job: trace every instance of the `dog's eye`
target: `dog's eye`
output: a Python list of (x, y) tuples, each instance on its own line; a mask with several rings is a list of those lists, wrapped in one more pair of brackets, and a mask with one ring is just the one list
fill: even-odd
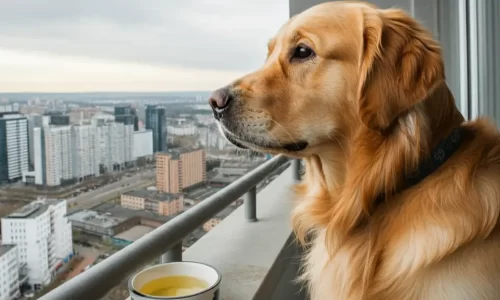
[(303, 44), (299, 44), (294, 50), (294, 51), (291, 58), (292, 62), (294, 60), (304, 60), (313, 57), (315, 54), (313, 50), (309, 47)]

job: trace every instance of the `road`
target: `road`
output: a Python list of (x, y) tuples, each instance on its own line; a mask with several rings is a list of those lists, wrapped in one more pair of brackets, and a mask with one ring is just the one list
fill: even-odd
[(79, 195), (73, 198), (68, 199), (67, 203), (72, 207), (68, 209), (68, 213), (71, 213), (77, 210), (90, 208), (108, 200), (119, 197), (121, 193), (126, 192), (153, 184), (154, 176), (154, 170), (149, 170), (129, 177), (125, 177), (121, 180), (90, 191)]

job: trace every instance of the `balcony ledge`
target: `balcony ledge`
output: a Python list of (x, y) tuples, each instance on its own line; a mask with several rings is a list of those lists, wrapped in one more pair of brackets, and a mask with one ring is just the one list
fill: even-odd
[[(222, 273), (221, 298), (225, 300), (270, 299), (294, 299), (298, 289), (289, 287), (296, 274), (298, 251), (294, 244), (290, 221), (290, 214), (294, 198), (292, 187), (294, 183), (292, 173), (294, 169), (290, 167), (258, 193), (257, 200), (257, 222), (249, 222), (245, 220), (244, 206), (240, 207), (227, 217), (218, 225), (189, 248), (183, 254), (184, 260), (202, 262), (214, 266)], [(285, 288), (279, 288), (284, 284)], [(283, 292), (290, 294), (285, 296)]]
[(187, 261), (197, 261), (212, 265), (222, 273), (221, 292), (221, 300), (243, 300), (258, 299), (281, 300), (301, 300), (306, 298), (297, 285), (293, 281), (296, 276), (299, 263), (300, 251), (293, 241), (293, 237), (290, 221), (290, 217), (294, 196), (292, 189), (294, 183), (293, 176), (293, 169), (291, 166), (257, 194), (257, 222), (249, 222), (245, 220), (245, 208), (241, 206), (183, 253), (183, 259)]

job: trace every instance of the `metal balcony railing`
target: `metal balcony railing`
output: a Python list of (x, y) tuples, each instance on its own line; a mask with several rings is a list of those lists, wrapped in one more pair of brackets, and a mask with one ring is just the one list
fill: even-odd
[[(245, 214), (247, 221), (253, 222), (257, 220), (256, 211), (256, 185), (272, 172), (288, 163), (289, 158), (280, 155), (269, 160), (223, 189), (143, 237), (125, 248), (43, 296), (39, 300), (78, 300), (99, 299), (107, 294), (110, 290), (149, 263), (160, 257), (162, 262), (177, 261), (182, 260), (182, 239), (191, 232), (200, 227), (211, 218), (239, 198), (244, 195)], [(292, 159), (293, 174), (295, 180), (300, 179), (300, 161)]]

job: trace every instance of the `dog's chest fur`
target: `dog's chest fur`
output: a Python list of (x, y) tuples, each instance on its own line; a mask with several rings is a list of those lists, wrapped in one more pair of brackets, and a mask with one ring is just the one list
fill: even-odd
[[(500, 299), (500, 289), (493, 278), (500, 278), (498, 234), (492, 240), (469, 246), (453, 254), (432, 266), (421, 268), (416, 267), (419, 253), (418, 244), (411, 247), (404, 246), (391, 249), (392, 254), (385, 253), (382, 260), (377, 262), (379, 264), (372, 279), (368, 284), (367, 294), (362, 294), (360, 275), (365, 271), (364, 267), (368, 257), (375, 253), (368, 253), (368, 248), (362, 237), (341, 241), (337, 238), (333, 253), (330, 259), (325, 244), (325, 231), (320, 231), (314, 240), (305, 258), (303, 279), (307, 282), (311, 300), (384, 300), (388, 299), (411, 300), (485, 300)], [(425, 234), (415, 239), (425, 239)]]

